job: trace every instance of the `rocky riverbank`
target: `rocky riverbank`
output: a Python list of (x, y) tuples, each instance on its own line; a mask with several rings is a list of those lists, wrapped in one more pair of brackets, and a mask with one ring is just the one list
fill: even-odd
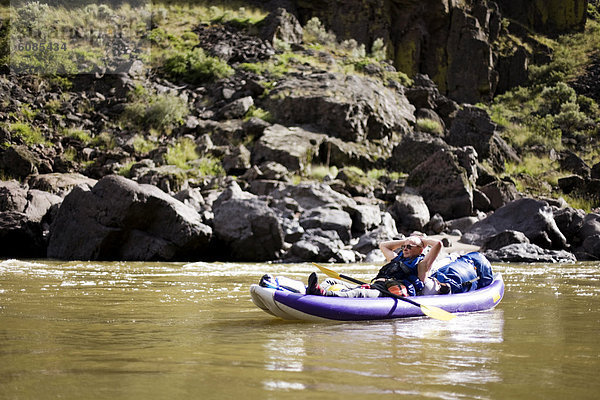
[[(569, 207), (564, 201), (521, 194), (513, 181), (502, 176), (506, 162), (520, 162), (520, 154), (501, 137), (500, 130), (483, 109), (450, 99), (427, 75), (417, 74), (409, 86), (390, 63), (374, 61), (362, 66), (361, 72), (344, 72), (345, 58), (304, 45), (299, 34), (302, 28), (294, 16), (280, 9), (265, 20), (258, 36), (231, 24), (195, 27), (200, 46), (234, 67), (232, 75), (200, 84), (172, 79), (135, 61), (123, 61), (118, 69), (104, 74), (75, 76), (70, 85), (37, 77), (16, 74), (5, 68), (0, 76), (0, 100), (5, 107), (0, 112), (0, 171), (0, 257), (49, 258), (72, 260), (219, 260), (295, 262), (380, 262), (377, 242), (416, 232), (444, 237), (451, 246), (446, 250), (480, 248), (493, 261), (564, 262), (600, 259), (600, 215)], [(560, 183), (560, 189), (597, 193), (600, 164), (589, 166), (571, 151), (555, 154), (574, 175)], [(294, 48), (285, 73), (248, 66), (276, 58), (275, 39)]]

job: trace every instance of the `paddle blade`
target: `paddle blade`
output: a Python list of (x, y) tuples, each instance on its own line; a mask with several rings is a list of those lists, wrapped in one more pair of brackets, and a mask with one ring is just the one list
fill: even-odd
[(457, 316), (455, 315), (435, 306), (430, 306), (421, 304), (420, 307), (421, 311), (426, 315), (432, 318), (440, 320), (447, 321), (454, 319)]
[(320, 264), (313, 263), (313, 265), (315, 265), (317, 267), (324, 273), (328, 276), (335, 279), (341, 279), (340, 275), (336, 272), (332, 270), (319, 265)]

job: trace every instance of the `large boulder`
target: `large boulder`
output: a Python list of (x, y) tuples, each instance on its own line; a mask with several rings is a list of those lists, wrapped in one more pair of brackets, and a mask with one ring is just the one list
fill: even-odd
[(461, 238), (461, 242), (482, 246), (491, 237), (503, 231), (511, 230), (524, 233), (531, 243), (547, 249), (563, 249), (567, 248), (566, 238), (558, 228), (554, 219), (552, 208), (545, 201), (541, 201), (530, 198), (524, 198), (512, 202), (500, 208), (486, 218), (474, 224)]
[(251, 157), (253, 165), (258, 165), (266, 161), (274, 161), (284, 166), (291, 171), (296, 171), (303, 170), (311, 161), (313, 156), (318, 153), (319, 146), (325, 138), (325, 135), (311, 132), (299, 127), (292, 127), (288, 128), (281, 125), (276, 124), (265, 129), (263, 134), (254, 146)]
[(396, 197), (395, 201), (389, 209), (389, 213), (393, 216), (397, 227), (401, 231), (409, 233), (413, 231), (422, 231), (425, 226), (429, 221), (431, 216), (428, 208), (425, 202), (421, 196), (408, 191)]
[(362, 234), (375, 228), (381, 224), (382, 220), (382, 213), (378, 205), (370, 204), (358, 204), (350, 213), (352, 220), (352, 232)]
[(330, 186), (324, 183), (301, 183), (297, 185), (287, 185), (283, 188), (274, 190), (270, 195), (275, 199), (280, 199), (291, 198), (295, 200), (302, 209), (306, 210), (314, 208), (326, 206), (330, 208), (338, 208), (352, 213), (357, 204), (355, 200), (351, 198), (333, 190)]
[(27, 188), (23, 187), (17, 180), (10, 180), (8, 181), (0, 181), (0, 211), (7, 211), (12, 210), (22, 212), (24, 211), (27, 205)]
[(570, 252), (563, 250), (554, 250), (544, 249), (534, 244), (528, 243), (515, 243), (503, 247), (497, 250), (489, 250), (483, 253), (491, 262), (505, 262), (528, 263), (536, 262), (553, 263), (572, 263), (577, 261), (576, 257)]
[(39, 158), (25, 146), (21, 145), (17, 145), (6, 148), (0, 148), (0, 170), (9, 176), (21, 179), (28, 177), (29, 175), (38, 173), (38, 166), (40, 162)]
[(514, 183), (510, 181), (500, 180), (496, 180), (485, 185), (479, 188), (480, 192), (489, 200), (489, 207), (493, 210), (497, 209), (512, 201), (517, 200), (520, 196)]
[(46, 243), (43, 236), (42, 224), (31, 220), (26, 214), (16, 211), (0, 211), (0, 258), (9, 258), (13, 257), (26, 258), (38, 258), (46, 256)]
[(286, 256), (285, 261), (290, 262), (305, 261), (324, 262), (356, 262), (354, 251), (344, 249), (344, 244), (340, 239), (336, 231), (329, 230), (325, 231), (317, 228), (308, 230), (304, 233), (301, 239), (293, 244)]
[(374, 251), (377, 251), (379, 243), (390, 240), (396, 237), (398, 233), (394, 219), (389, 213), (384, 213), (382, 217), (382, 222), (377, 228), (366, 233), (359, 237), (359, 241), (353, 246), (353, 250), (362, 254), (366, 255)]
[(235, 181), (221, 194), (213, 204), (214, 218), (213, 222), (215, 239), (219, 242), (220, 251), (224, 252), (225, 258), (243, 261), (265, 261), (280, 258), (284, 243), (284, 235), (281, 223), (277, 215), (269, 206), (266, 201), (248, 192), (243, 192)]
[(97, 180), (88, 177), (78, 173), (50, 173), (46, 174), (34, 175), (28, 180), (29, 188), (36, 189), (53, 193), (63, 197), (67, 194), (75, 187), (82, 184), (93, 186), (97, 183)]
[(211, 228), (201, 222), (201, 217), (196, 211), (151, 185), (139, 184), (123, 177), (111, 175), (103, 178), (91, 189), (84, 185), (77, 186), (65, 198), (52, 225), (48, 250), (48, 257), (52, 258), (78, 260), (191, 260), (205, 258), (212, 233)]
[(372, 79), (353, 75), (324, 73), (288, 79), (271, 90), (264, 106), (274, 115), (276, 119), (289, 125), (296, 124), (314, 124), (328, 134), (346, 141), (360, 142), (369, 139), (378, 139), (391, 138), (394, 132), (409, 132), (409, 124), (415, 122), (414, 108), (402, 93), (383, 86)]
[(460, 163), (458, 158), (453, 152), (441, 150), (431, 156), (424, 162), (418, 165), (411, 173), (406, 182), (407, 187), (412, 187), (422, 196), (431, 214), (438, 213), (446, 220), (473, 215), (473, 191), (474, 183)]
[(16, 181), (0, 181), (0, 211), (15, 211), (24, 214), (27, 218), (33, 222), (40, 222), (52, 206), (62, 202), (62, 198), (54, 194), (44, 191), (29, 188), (26, 184), (20, 184)]
[(259, 23), (258, 26), (260, 30), (260, 36), (263, 40), (268, 41), (273, 44), (277, 41), (293, 44), (300, 43), (302, 40), (303, 30), (301, 25), (297, 19), (293, 14), (289, 13), (283, 8), (278, 8)]
[(519, 160), (516, 152), (498, 135), (496, 124), (492, 122), (490, 117), (485, 110), (474, 106), (465, 105), (457, 114), (451, 126), (448, 134), (446, 138), (447, 143), (455, 147), (473, 146), (478, 154), (480, 160), (488, 160), (493, 167), (498, 172), (503, 171), (505, 162), (509, 161), (514, 162)]
[(342, 210), (323, 207), (318, 207), (305, 212), (300, 218), (300, 225), (306, 230), (318, 228), (324, 231), (332, 230), (337, 232), (338, 236), (344, 243), (348, 243), (351, 238), (352, 219), (348, 213)]
[(404, 136), (399, 144), (392, 149), (392, 154), (388, 161), (388, 165), (392, 170), (408, 172), (412, 171), (416, 166), (425, 161), (431, 156), (441, 150), (451, 151), (451, 147), (439, 137), (435, 137), (429, 134), (420, 132), (414, 132)]

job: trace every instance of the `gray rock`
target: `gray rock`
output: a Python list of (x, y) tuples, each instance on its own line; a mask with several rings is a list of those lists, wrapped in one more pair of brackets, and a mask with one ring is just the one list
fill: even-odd
[(4, 171), (5, 174), (12, 177), (24, 179), (30, 175), (38, 173), (38, 166), (40, 162), (37, 156), (25, 146), (19, 145), (14, 145), (4, 149), (0, 149), (0, 170)]
[(392, 150), (392, 154), (388, 161), (390, 168), (394, 170), (410, 172), (417, 166), (428, 159), (431, 156), (441, 150), (451, 150), (451, 147), (439, 137), (435, 137), (427, 133), (419, 132), (414, 132), (403, 136), (402, 141)]
[(62, 203), (62, 198), (52, 193), (34, 189), (28, 189), (27, 185), (22, 185), (14, 181), (0, 181), (0, 211), (14, 211), (25, 214), (28, 219), (33, 222), (41, 222), (42, 219), (53, 205)]
[(473, 199), (472, 191), (475, 183), (470, 180), (465, 169), (459, 163), (457, 156), (450, 152), (441, 150), (431, 156), (424, 162), (420, 164), (412, 171), (407, 180), (406, 185), (415, 189), (423, 198), (429, 209), (429, 213), (438, 213), (447, 220), (473, 215)]
[(467, 216), (447, 221), (446, 222), (446, 226), (449, 231), (457, 230), (461, 232), (466, 232), (470, 227), (481, 219), (480, 217), (476, 216)]
[(293, 44), (302, 43), (303, 28), (295, 16), (289, 13), (283, 8), (278, 8), (267, 16), (264, 20), (259, 23), (260, 35), (261, 38), (272, 43), (277, 40), (287, 43)]
[(571, 253), (564, 250), (552, 250), (544, 249), (534, 244), (520, 243), (518, 244), (511, 244), (496, 250), (489, 250), (483, 253), (491, 262), (507, 262), (530, 263), (535, 263), (539, 262), (548, 263), (572, 263), (577, 261), (575, 256)]
[(180, 191), (173, 197), (188, 206), (199, 212), (203, 210), (205, 206), (205, 202), (200, 190), (197, 188), (187, 188)]
[(0, 181), (0, 211), (11, 211), (24, 212), (27, 205), (27, 188), (22, 186), (17, 180), (10, 180), (8, 181)]
[(352, 218), (352, 231), (358, 233), (364, 233), (373, 229), (381, 224), (382, 220), (382, 213), (378, 205), (371, 205), (366, 204), (362, 205), (358, 205), (354, 207), (350, 214)]
[(400, 92), (382, 86), (374, 80), (360, 76), (328, 73), (308, 75), (287, 80), (270, 91), (269, 96), (263, 105), (279, 120), (287, 124), (314, 124), (330, 135), (346, 141), (358, 142), (368, 139), (377, 139), (390, 138), (394, 132), (405, 133), (409, 131), (409, 123), (415, 123), (414, 108)]
[(12, 210), (10, 211), (0, 211), (0, 258), (38, 258), (46, 256), (46, 244), (43, 237), (42, 224), (39, 222), (32, 221), (28, 215), (17, 211)]
[(364, 143), (349, 142), (333, 137), (326, 137), (320, 146), (319, 153), (320, 159), (330, 166), (335, 166), (341, 168), (349, 166), (355, 166), (367, 170), (372, 168), (377, 157), (383, 158), (387, 158), (388, 154), (383, 152), (380, 147), (368, 146)]
[(63, 198), (48, 192), (32, 189), (27, 192), (27, 203), (24, 212), (31, 221), (40, 222), (52, 206), (59, 204), (63, 201)]
[(241, 191), (238, 185), (234, 183), (225, 191), (219, 197), (213, 204), (214, 220), (214, 234), (217, 240), (222, 243), (224, 258), (245, 261), (260, 261), (273, 260), (279, 258), (283, 249), (284, 241), (284, 236), (280, 220), (276, 214), (265, 201), (250, 193)]
[(421, 231), (430, 219), (430, 212), (423, 198), (419, 195), (408, 192), (405, 192), (398, 196), (397, 196), (395, 201), (388, 211), (394, 218), (396, 226), (399, 230), (404, 232)]
[(522, 244), (520, 243), (528, 244), (530, 243), (529, 239), (521, 232), (512, 230), (506, 230), (495, 235), (487, 239), (484, 243), (481, 249), (488, 250), (498, 250), (502, 248), (511, 244)]
[(486, 111), (475, 106), (471, 106), (465, 105), (457, 114), (446, 137), (447, 144), (458, 147), (467, 146), (473, 146), (478, 154), (480, 160), (489, 160), (494, 169), (499, 172), (504, 170), (504, 163), (507, 161), (518, 161), (519, 158), (516, 153), (499, 135), (496, 131), (498, 127), (492, 121)]
[(302, 239), (294, 243), (286, 256), (286, 261), (290, 262), (295, 261), (334, 262), (344, 262), (345, 259), (343, 255), (344, 245), (335, 231), (324, 231), (320, 229), (312, 229), (305, 232)]
[(597, 260), (600, 259), (600, 234), (594, 234), (585, 238), (581, 246), (583, 251), (593, 257), (590, 257)]
[(332, 230), (337, 232), (339, 237), (344, 243), (348, 243), (351, 237), (352, 220), (350, 216), (347, 212), (342, 210), (323, 207), (312, 208), (300, 217), (300, 224), (305, 230), (319, 228), (324, 231)]
[(590, 213), (586, 215), (581, 223), (581, 227), (578, 233), (578, 236), (582, 242), (588, 237), (600, 234), (600, 214), (596, 213)]
[(495, 210), (503, 206), (512, 201), (517, 200), (520, 196), (514, 183), (502, 180), (498, 180), (480, 187), (480, 191), (489, 199), (489, 203), (492, 210)]
[(247, 96), (233, 101), (221, 109), (217, 114), (217, 119), (231, 119), (242, 118), (254, 104), (254, 100), (251, 96)]
[(103, 178), (91, 189), (85, 185), (77, 186), (65, 198), (51, 227), (48, 251), (48, 257), (61, 259), (80, 260), (177, 260), (202, 259), (206, 254), (212, 233), (211, 228), (201, 223), (201, 217), (196, 211), (173, 198), (154, 186), (138, 184), (131, 180), (118, 176), (108, 176)]
[(552, 210), (548, 203), (529, 198), (524, 198), (512, 202), (500, 208), (494, 213), (482, 220), (474, 224), (468, 231), (464, 233), (460, 241), (464, 243), (482, 246), (487, 239), (505, 230), (512, 230), (524, 233), (531, 242), (544, 248), (563, 249), (567, 247), (566, 239), (558, 228), (554, 219)]
[(384, 213), (382, 217), (382, 223), (375, 229), (365, 233), (360, 237), (358, 242), (354, 245), (352, 249), (357, 252), (368, 255), (375, 250), (377, 250), (380, 242), (391, 240), (399, 235), (393, 217), (388, 213)]
[(565, 208), (554, 209), (553, 213), (554, 215), (554, 219), (559, 229), (565, 236), (568, 243), (577, 245), (581, 243), (582, 239), (578, 235), (584, 223), (587, 214), (582, 210), (569, 207), (563, 207)]
[(225, 155), (222, 161), (222, 165), (224, 169), (228, 175), (240, 175), (242, 174), (251, 167), (250, 159), (251, 155), (250, 151), (243, 145), (239, 145), (232, 148), (230, 153)]
[(266, 161), (274, 161), (283, 165), (291, 171), (296, 171), (303, 170), (310, 162), (313, 156), (318, 153), (319, 145), (324, 139), (326, 135), (310, 132), (298, 127), (287, 128), (281, 125), (276, 124), (266, 128), (263, 135), (256, 143), (252, 151), (252, 163), (258, 165)]
[(326, 206), (330, 208), (338, 208), (349, 212), (357, 206), (356, 201), (349, 197), (335, 191), (328, 185), (324, 183), (301, 183), (297, 185), (287, 185), (282, 189), (277, 189), (270, 194), (274, 199), (293, 198), (299, 205), (299, 206), (306, 210), (314, 208)]

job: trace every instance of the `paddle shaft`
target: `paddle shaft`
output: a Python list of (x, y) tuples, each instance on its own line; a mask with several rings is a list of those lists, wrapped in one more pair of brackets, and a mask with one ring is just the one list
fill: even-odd
[[(393, 298), (407, 302), (415, 306), (419, 307), (424, 314), (433, 318), (448, 321), (456, 317), (454, 315), (438, 307), (421, 304), (410, 299), (391, 292), (386, 289), (376, 289)], [(312, 263), (328, 276), (338, 279), (344, 279), (357, 284), (362, 285), (367, 283), (342, 274), (321, 266), (318, 264)]]
[[(340, 279), (344, 279), (351, 282), (361, 285), (368, 284), (362, 281), (343, 274), (338, 273), (321, 266), (313, 263), (315, 265), (323, 271), (328, 271), (334, 274)], [(406, 297), (398, 295), (387, 290), (383, 290), (377, 289), (378, 290), (390, 297), (396, 298), (400, 300), (405, 301), (418, 307), (422, 305)]]

